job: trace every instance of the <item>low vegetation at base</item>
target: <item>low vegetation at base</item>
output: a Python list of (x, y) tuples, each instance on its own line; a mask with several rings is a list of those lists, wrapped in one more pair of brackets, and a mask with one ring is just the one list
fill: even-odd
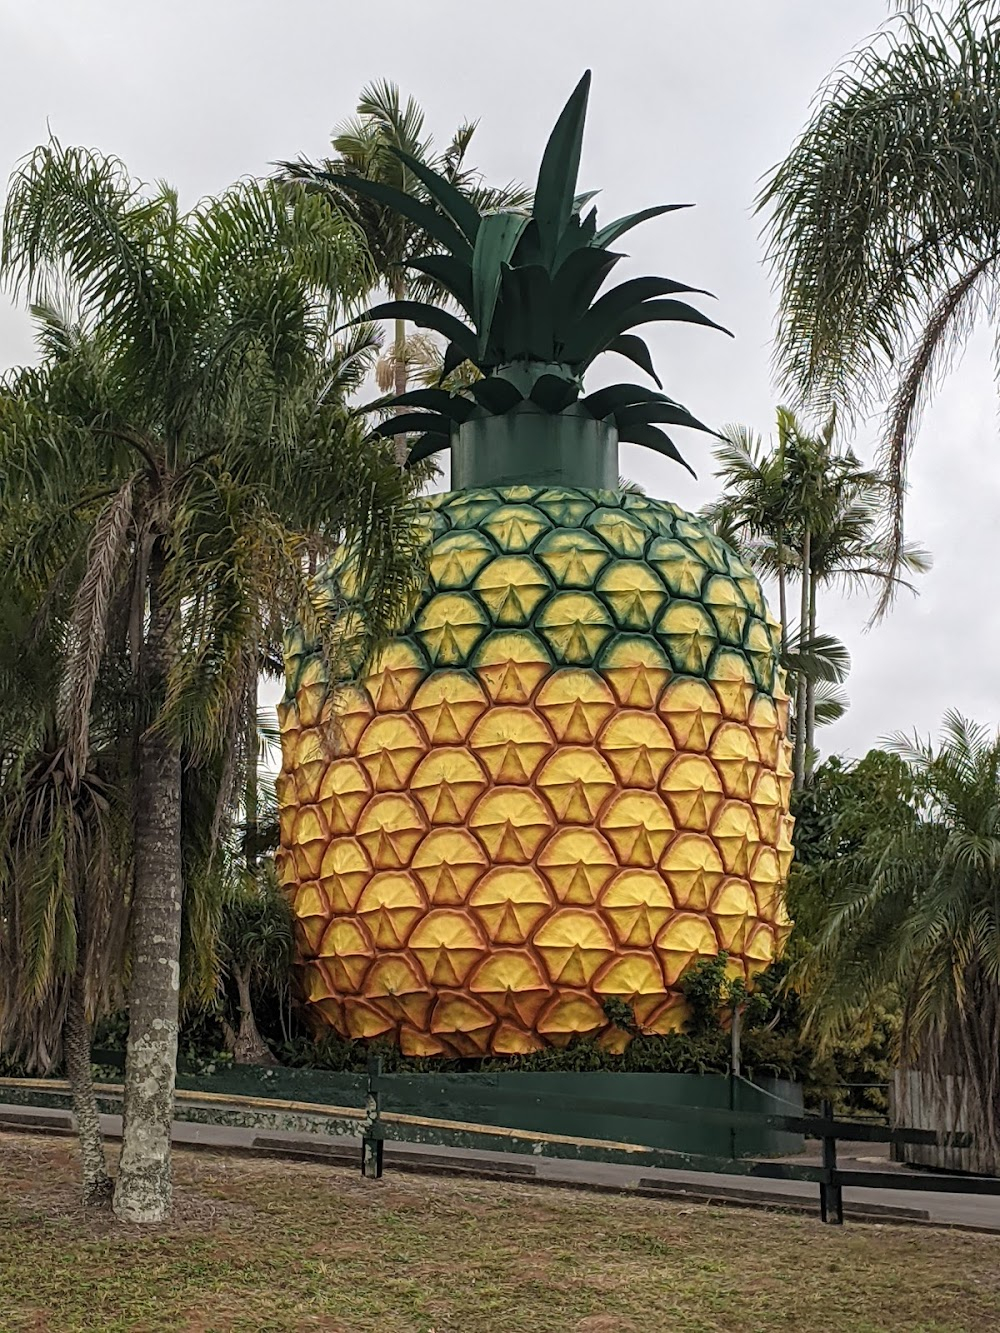
[(78, 1204), (76, 1146), (35, 1136), (2, 1136), (0, 1145), (0, 1290), (4, 1333), (153, 1332), (170, 1329), (220, 1333), (320, 1329), (335, 1333), (488, 1333), (649, 1333), (692, 1330), (837, 1329), (938, 1333), (996, 1326), (1000, 1320), (1000, 1237), (853, 1224), (840, 1233), (811, 1219), (518, 1185), (405, 1176), (365, 1183), (353, 1170), (180, 1151), (176, 1157), (177, 1209), (172, 1223), (141, 1231), (116, 1224), (107, 1213), (85, 1214)]
[[(741, 1064), (748, 1078), (783, 1078), (802, 1083), (807, 1105), (829, 1098), (840, 1113), (885, 1113), (889, 1084), (899, 1020), (892, 1011), (874, 1008), (854, 1032), (821, 1050), (803, 1036), (802, 1001), (788, 982), (788, 966), (777, 963), (760, 976), (756, 990), (750, 994), (734, 987), (726, 975), (726, 955), (696, 963), (681, 983), (689, 1009), (684, 1031), (663, 1035), (647, 1034), (635, 1021), (628, 1004), (612, 999), (605, 1006), (609, 1018), (632, 1036), (627, 1047), (617, 1051), (586, 1038), (524, 1056), (450, 1059), (405, 1057), (396, 1046), (384, 1041), (347, 1040), (330, 1031), (317, 1039), (305, 1034), (282, 1036), (283, 1011), (265, 1002), (259, 1006), (259, 1022), (280, 1065), (333, 1073), (364, 1073), (372, 1056), (380, 1058), (385, 1072), (430, 1073), (479, 1072), (594, 1072), (728, 1074), (732, 1055), (729, 1017), (734, 1001), (742, 1008)], [(184, 1073), (208, 1076), (233, 1065), (233, 1055), (226, 1047), (223, 1028), (212, 1015), (191, 1016), (181, 1031), (179, 1068)], [(117, 1018), (98, 1028), (95, 1059), (107, 1059), (107, 1052), (123, 1050), (125, 1020)], [(113, 1066), (98, 1067), (102, 1081), (117, 1081), (121, 1073)]]

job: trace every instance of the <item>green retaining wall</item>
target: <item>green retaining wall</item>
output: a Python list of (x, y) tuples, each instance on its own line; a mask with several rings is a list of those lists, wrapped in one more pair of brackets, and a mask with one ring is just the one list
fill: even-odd
[[(803, 1151), (804, 1137), (774, 1130), (764, 1125), (732, 1130), (724, 1126), (633, 1117), (625, 1109), (628, 1103), (786, 1115), (802, 1114), (802, 1087), (782, 1080), (759, 1080), (756, 1087), (739, 1080), (731, 1087), (727, 1075), (590, 1072), (526, 1072), (413, 1076), (394, 1074), (387, 1079), (394, 1087), (383, 1098), (383, 1108), (442, 1118), (449, 1118), (578, 1137), (607, 1139), (678, 1151), (716, 1156), (781, 1156)], [(621, 1115), (573, 1109), (574, 1101), (583, 1098), (624, 1104)], [(491, 1104), (491, 1088), (503, 1093), (503, 1101)], [(523, 1106), (507, 1099), (513, 1091), (524, 1096)]]
[[(596, 1072), (515, 1072), (416, 1074), (395, 1073), (383, 1076), (382, 1110), (580, 1137), (636, 1143), (669, 1150), (710, 1155), (758, 1157), (790, 1155), (803, 1150), (803, 1137), (763, 1125), (733, 1130), (721, 1125), (630, 1117), (627, 1103), (785, 1115), (802, 1114), (802, 1086), (784, 1080), (760, 1078), (753, 1084), (719, 1075)], [(231, 1066), (206, 1074), (178, 1073), (177, 1085), (183, 1089), (354, 1107), (365, 1105), (366, 1075), (359, 1073), (333, 1073), (320, 1070)], [(621, 1114), (574, 1109), (574, 1102), (583, 1098), (624, 1104)]]

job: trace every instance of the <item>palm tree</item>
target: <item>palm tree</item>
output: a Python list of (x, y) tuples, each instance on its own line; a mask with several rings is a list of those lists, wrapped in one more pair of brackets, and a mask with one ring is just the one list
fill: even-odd
[[(248, 182), (182, 215), (169, 188), (145, 195), (117, 160), (52, 142), (36, 151), (13, 176), (4, 219), (2, 270), (14, 287), (38, 302), (64, 292), (71, 315), (45, 314), (48, 344), (40, 366), (10, 373), (0, 395), (0, 531), (5, 571), (72, 591), (59, 692), (66, 702), (66, 772), (74, 784), (88, 771), (95, 685), (105, 664), (126, 665), (135, 689), (134, 863), (124, 1141), (114, 1204), (119, 1217), (136, 1221), (160, 1221), (170, 1208), (170, 1147), (184, 879), (182, 793), (199, 765), (216, 768), (219, 821), (239, 775), (234, 755), (263, 644), (273, 643), (290, 614), (300, 614), (339, 672), (387, 634), (418, 577), (418, 537), (405, 509), (406, 485), (388, 455), (367, 443), (338, 400), (329, 397), (331, 328), (338, 301), (353, 300), (371, 280), (350, 228), (316, 196)], [(308, 595), (308, 560), (344, 538), (361, 544), (368, 619), (334, 633), (335, 607), (315, 608)]]
[(744, 426), (736, 424), (728, 426), (722, 432), (723, 442), (714, 450), (719, 467), (714, 476), (724, 483), (723, 496), (705, 509), (705, 515), (728, 541), (777, 578), (783, 650), (788, 648), (787, 580), (794, 561), (794, 553), (787, 545), (790, 497), (785, 482), (785, 455), (790, 436), (798, 429), (793, 413), (778, 407), (775, 447), (768, 449), (760, 435)]
[[(443, 152), (435, 152), (433, 137), (426, 132), (424, 111), (411, 96), (403, 104), (397, 84), (381, 80), (363, 88), (355, 116), (335, 127), (331, 140), (335, 156), (316, 164), (303, 159), (281, 165), (288, 179), (303, 181), (322, 191), (339, 212), (360, 228), (373, 260), (378, 281), (385, 284), (395, 301), (441, 292), (434, 280), (436, 259), (428, 257), (439, 247), (423, 228), (403, 216), (388, 203), (351, 191), (348, 178), (357, 177), (431, 201), (418, 172), (423, 165), (437, 172), (481, 210), (518, 207), (530, 200), (530, 192), (511, 184), (500, 189), (483, 186), (480, 176), (465, 161), (476, 127), (475, 121), (462, 123)], [(379, 383), (384, 392), (404, 393), (412, 369), (423, 369), (428, 356), (426, 337), (407, 339), (405, 318), (396, 318), (391, 356), (379, 361)], [(406, 458), (405, 435), (396, 440), (397, 461), (402, 468)]]
[[(767, 214), (768, 255), (778, 282), (781, 305), (776, 357), (785, 389), (819, 412), (835, 406), (845, 417), (887, 403), (882, 466), (891, 499), (891, 521), (885, 557), (897, 573), (904, 554), (903, 515), (907, 462), (925, 402), (975, 323), (995, 319), (1000, 268), (1000, 157), (995, 150), (1000, 123), (1000, 32), (997, 0), (968, 0), (941, 14), (922, 4), (891, 20), (874, 41), (853, 55), (828, 81), (803, 133), (767, 182), (757, 206)], [(889, 605), (895, 584), (883, 583), (879, 610)]]
[(817, 946), (804, 965), (813, 1011), (812, 1022), (827, 1038), (850, 1027), (868, 1006), (887, 995), (898, 997), (902, 1013), (902, 1065), (923, 1071), (944, 1097), (947, 1080), (956, 1076), (964, 1083), (977, 1149), (1000, 1161), (1000, 1047), (996, 1038), (1000, 1017), (1000, 737), (952, 712), (945, 717), (942, 744), (897, 737), (889, 746), (909, 767), (915, 793), (909, 818), (869, 826), (860, 850), (827, 863), (825, 891), (834, 900)]
[[(800, 788), (810, 781), (815, 763), (815, 734), (819, 705), (824, 720), (835, 720), (844, 707), (822, 687), (841, 682), (846, 672), (845, 649), (838, 654), (836, 641), (817, 634), (817, 589), (839, 581), (850, 587), (904, 581), (888, 569), (886, 540), (879, 530), (887, 485), (879, 474), (864, 467), (854, 453), (835, 448), (835, 413), (817, 434), (809, 434), (792, 411), (778, 408), (776, 439), (770, 447), (743, 426), (728, 427), (716, 454), (724, 487), (722, 497), (705, 511), (712, 522), (762, 572), (777, 577), (782, 614), (787, 617), (787, 580), (798, 579), (800, 594), (799, 629), (792, 635), (783, 619), (782, 653), (795, 681), (795, 786)], [(910, 575), (929, 567), (925, 553), (905, 544), (899, 565)]]
[(8, 586), (0, 613), (0, 993), (0, 1042), (29, 1068), (46, 1072), (62, 1057), (70, 1084), (80, 1143), (84, 1204), (109, 1202), (111, 1187), (91, 1072), (91, 1028), (94, 1018), (110, 1009), (120, 994), (130, 875), (128, 812), (124, 794), (128, 763), (116, 741), (122, 718), (121, 681), (105, 682), (94, 705), (94, 741), (86, 767), (75, 779), (68, 770), (66, 738), (59, 703), (59, 643), (66, 625), (59, 615), (41, 620), (38, 590)]
[(224, 970), (236, 986), (239, 1027), (232, 1034), (233, 1057), (237, 1064), (275, 1064), (274, 1056), (259, 1032), (254, 1007), (254, 994), (266, 987), (276, 991), (287, 990), (291, 973), (293, 946), (292, 917), (287, 899), (277, 885), (272, 861), (267, 861), (254, 875), (242, 874), (235, 877), (223, 909), (220, 934), (221, 958)]

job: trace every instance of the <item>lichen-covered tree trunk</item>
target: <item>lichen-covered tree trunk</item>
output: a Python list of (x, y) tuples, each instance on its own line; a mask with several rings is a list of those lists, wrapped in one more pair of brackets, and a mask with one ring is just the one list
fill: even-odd
[(234, 1062), (238, 1064), (267, 1065), (272, 1066), (277, 1063), (270, 1049), (260, 1034), (256, 1024), (249, 978), (244, 969), (234, 965), (232, 971), (239, 995), (240, 1021), (239, 1029), (234, 1045)]
[[(129, 1027), (126, 1057), (123, 1144), (114, 1202), (116, 1216), (137, 1224), (163, 1221), (170, 1213), (172, 1198), (170, 1146), (177, 1050), (182, 894), (181, 826), (181, 765), (178, 747), (159, 730), (147, 727), (138, 745), (135, 832), (135, 879), (131, 923), (131, 978), (128, 995)], [(143, 648), (142, 695), (154, 716), (155, 702), (161, 699), (171, 632), (171, 613), (160, 594), (163, 558), (155, 552), (150, 569), (150, 623)]]
[(113, 1186), (107, 1167), (105, 1148), (91, 1072), (91, 1031), (85, 1008), (83, 977), (78, 973), (74, 978), (69, 994), (63, 1036), (64, 1056), (80, 1144), (81, 1156), (83, 1200), (86, 1206), (100, 1206), (110, 1202)]

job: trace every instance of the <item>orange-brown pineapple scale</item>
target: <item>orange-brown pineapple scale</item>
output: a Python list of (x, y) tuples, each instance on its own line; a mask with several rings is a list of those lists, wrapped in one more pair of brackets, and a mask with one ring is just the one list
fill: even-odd
[[(389, 646), (365, 680), (332, 692), (317, 656), (293, 634), (287, 656), (289, 691), (281, 710), (284, 768), (278, 784), (281, 821), (280, 877), (293, 899), (304, 995), (317, 1024), (357, 1038), (392, 1037), (406, 1054), (519, 1054), (589, 1033), (620, 1049), (629, 1038), (608, 1021), (603, 1006), (612, 996), (629, 1003), (642, 1030), (660, 1034), (680, 1027), (686, 1012), (677, 982), (695, 960), (728, 951), (730, 972), (750, 978), (780, 955), (788, 929), (782, 889), (791, 857), (786, 697), (777, 666), (778, 633), (753, 575), (700, 521), (669, 504), (621, 493), (521, 486), (450, 493), (428, 500), (429, 580), (407, 632)], [(342, 596), (353, 596), (350, 562), (341, 560), (324, 574)]]

